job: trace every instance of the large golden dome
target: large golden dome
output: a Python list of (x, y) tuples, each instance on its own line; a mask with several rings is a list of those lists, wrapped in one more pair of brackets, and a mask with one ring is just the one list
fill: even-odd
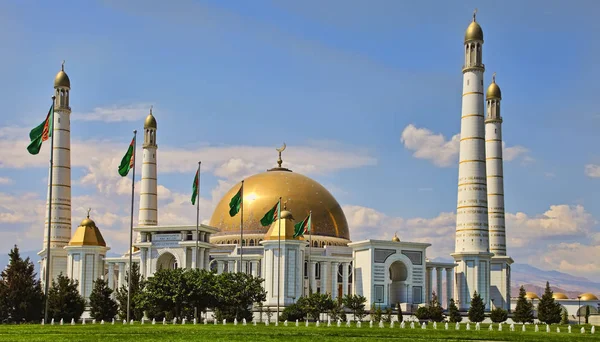
[[(345, 239), (350, 240), (347, 220), (340, 205), (330, 192), (319, 183), (307, 177), (284, 168), (278, 167), (265, 172), (248, 177), (244, 181), (243, 201), (244, 234), (265, 234), (269, 228), (261, 225), (260, 220), (277, 202), (281, 196), (283, 202), (287, 202), (287, 208), (293, 215), (297, 222), (304, 219), (312, 210), (313, 236), (321, 236)], [(231, 188), (224, 196), (216, 207), (210, 221), (210, 225), (221, 230), (213, 236), (233, 235), (240, 236), (240, 213), (233, 217), (229, 215), (229, 203), (232, 197), (240, 190), (241, 182)]]

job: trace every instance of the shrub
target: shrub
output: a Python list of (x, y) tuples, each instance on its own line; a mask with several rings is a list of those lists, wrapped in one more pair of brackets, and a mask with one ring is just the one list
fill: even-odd
[(496, 308), (491, 311), (490, 315), (490, 319), (495, 323), (501, 323), (507, 320), (508, 318), (508, 312), (505, 310), (501, 308)]
[(295, 303), (283, 309), (280, 319), (280, 321), (296, 321), (294, 320), (304, 321), (304, 318), (306, 314), (307, 313), (303, 311), (301, 306)]

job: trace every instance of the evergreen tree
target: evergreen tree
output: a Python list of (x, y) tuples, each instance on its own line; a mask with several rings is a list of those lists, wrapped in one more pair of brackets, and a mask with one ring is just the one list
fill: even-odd
[(343, 297), (342, 301), (345, 307), (352, 311), (354, 320), (361, 320), (365, 315), (365, 307), (366, 299), (364, 296), (347, 294), (347, 295)]
[(513, 320), (518, 323), (531, 323), (534, 321), (533, 306), (531, 302), (526, 299), (526, 292), (523, 286), (521, 286), (519, 291), (519, 295), (514, 313), (513, 314)]
[(468, 317), (471, 322), (482, 322), (485, 318), (484, 314), (485, 310), (485, 305), (480, 295), (475, 290), (473, 297), (471, 301), (470, 307), (468, 311)]
[(10, 260), (8, 266), (4, 269), (0, 275), (0, 320), (4, 321), (18, 323), (36, 321), (41, 319), (43, 311), (43, 300), (44, 298), (40, 283), (34, 270), (34, 266), (29, 258), (23, 260), (20, 255), (18, 247), (15, 245), (9, 254)]
[(556, 303), (553, 297), (553, 292), (550, 288), (549, 283), (547, 281), (545, 291), (538, 305), (538, 319), (542, 322), (549, 324), (553, 324), (561, 322), (561, 313), (562, 309), (559, 303)]
[(568, 315), (566, 310), (562, 310), (562, 313), (561, 324), (565, 325), (569, 324), (569, 322)]
[(98, 321), (103, 320), (107, 321), (112, 320), (116, 316), (118, 309), (118, 305), (111, 297), (113, 290), (109, 288), (108, 283), (99, 277), (94, 283), (94, 286), (89, 298), (90, 310), (90, 316)]
[(452, 299), (451, 297), (450, 302), (448, 309), (448, 314), (449, 322), (452, 323), (457, 323), (462, 321), (462, 317), (460, 314), (458, 307), (457, 307), (453, 298)]
[[(144, 286), (144, 281), (140, 274), (138, 263), (134, 262), (131, 266), (132, 275), (131, 282), (130, 305), (130, 318), (136, 320), (141, 320), (144, 314), (141, 302), (140, 294)], [(120, 319), (127, 319), (127, 305), (129, 273), (127, 270), (125, 276), (125, 281), (121, 288), (116, 291), (116, 300), (119, 306), (118, 313)]]
[(432, 299), (428, 308), (429, 312), (429, 318), (433, 321), (438, 322), (442, 322), (444, 318), (443, 313), (443, 309), (440, 304), (437, 296), (435, 292), (433, 292), (432, 295)]
[(78, 282), (61, 274), (53, 281), (48, 293), (49, 309), (49, 317), (53, 318), (57, 320), (63, 319), (68, 322), (72, 319), (79, 320), (85, 309), (85, 299), (80, 294), (78, 290)]

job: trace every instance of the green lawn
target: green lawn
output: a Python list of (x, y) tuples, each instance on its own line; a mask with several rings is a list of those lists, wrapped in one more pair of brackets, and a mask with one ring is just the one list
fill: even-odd
[(313, 322), (307, 328), (301, 322), (298, 328), (291, 322), (286, 328), (282, 323), (278, 326), (261, 324), (254, 326), (250, 324), (246, 326), (229, 324), (225, 326), (208, 324), (164, 325), (158, 323), (154, 325), (149, 324), (141, 325), (139, 322), (133, 325), (124, 325), (120, 323), (100, 325), (100, 324), (72, 325), (0, 325), (0, 341), (48, 341), (52, 342), (65, 341), (136, 341), (140, 342), (151, 341), (243, 341), (247, 342), (273, 340), (322, 342), (323, 341), (365, 341), (398, 340), (421, 341), (455, 341), (474, 340), (497, 341), (533, 341), (600, 340), (600, 330), (593, 335), (590, 334), (590, 326), (586, 326), (586, 335), (581, 334), (578, 326), (572, 326), (572, 333), (568, 335), (566, 326), (560, 326), (562, 333), (556, 333), (556, 326), (552, 327), (552, 333), (545, 333), (545, 326), (540, 325), (540, 332), (534, 332), (534, 326), (528, 324), (526, 333), (521, 331), (521, 326), (517, 325), (514, 332), (509, 331), (509, 325), (503, 325), (503, 331), (497, 331), (497, 325), (494, 325), (495, 331), (487, 331), (488, 325), (482, 325), (482, 331), (475, 331), (473, 324), (470, 331), (465, 331), (465, 325), (461, 324), (461, 330), (456, 331), (452, 325), (445, 331), (442, 323), (435, 331), (430, 324), (425, 331), (420, 328), (410, 329), (408, 326), (402, 330), (397, 323), (393, 329), (386, 324), (385, 328), (379, 328), (377, 324), (370, 328), (368, 323), (363, 323), (361, 329), (355, 326), (347, 327), (343, 324), (338, 328), (334, 323), (330, 328), (323, 324), (317, 328)]

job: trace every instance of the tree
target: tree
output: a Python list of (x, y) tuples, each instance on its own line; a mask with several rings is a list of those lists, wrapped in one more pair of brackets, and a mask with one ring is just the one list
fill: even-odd
[(328, 312), (334, 307), (334, 303), (329, 294), (313, 293), (307, 297), (300, 297), (297, 302), (308, 315), (308, 317), (314, 320), (318, 320), (321, 313)]
[(354, 320), (362, 320), (365, 314), (365, 309), (366, 297), (359, 295), (352, 295), (348, 294), (342, 298), (342, 302), (346, 308), (352, 311)]
[(426, 320), (430, 319), (430, 312), (426, 306), (421, 306), (420, 308), (419, 306), (415, 312), (415, 316), (420, 320)]
[(453, 298), (451, 298), (449, 303), (448, 312), (449, 322), (453, 323), (457, 323), (462, 321), (462, 317), (460, 314), (458, 307), (457, 307)]
[(508, 318), (508, 312), (505, 310), (501, 308), (496, 308), (491, 311), (490, 315), (490, 319), (495, 323), (501, 323), (507, 320)]
[(403, 320), (403, 316), (401, 306), (399, 302), (396, 304), (397, 312), (397, 318), (398, 322), (402, 322)]
[(190, 269), (183, 273), (184, 280), (187, 284), (187, 287), (189, 291), (189, 301), (192, 307), (196, 308), (198, 312), (205, 312), (210, 307), (214, 307), (216, 303), (215, 297), (216, 275), (213, 273), (203, 269)]
[(590, 310), (590, 306), (588, 305), (586, 305), (585, 316), (585, 324), (589, 324)]
[(245, 318), (250, 321), (253, 315), (251, 308), (253, 303), (262, 302), (266, 300), (266, 293), (262, 285), (263, 279), (255, 277), (248, 274), (235, 272), (237, 273), (223, 273), (216, 276), (215, 291), (215, 315), (218, 320), (226, 319), (232, 322), (235, 317), (239, 321)]
[(429, 318), (433, 321), (438, 322), (442, 322), (444, 318), (443, 311), (443, 309), (440, 304), (437, 296), (435, 292), (433, 292), (432, 295), (432, 299), (430, 303), (428, 308), (429, 312)]
[(94, 282), (94, 286), (89, 297), (90, 311), (90, 316), (98, 321), (103, 320), (108, 321), (112, 319), (116, 316), (118, 310), (118, 306), (115, 300), (111, 298), (113, 291), (105, 280), (99, 278)]
[(468, 317), (471, 322), (482, 322), (485, 317), (484, 311), (485, 313), (485, 305), (480, 295), (475, 290), (468, 312)]
[(282, 313), (280, 319), (280, 321), (296, 321), (294, 320), (304, 321), (304, 318), (306, 314), (302, 309), (301, 306), (296, 303), (293, 304), (288, 306), (282, 311)]
[(531, 323), (534, 321), (533, 308), (533, 304), (525, 298), (526, 292), (523, 286), (521, 286), (519, 292), (517, 303), (515, 310), (513, 314), (513, 320), (518, 323)]
[(563, 310), (562, 313), (561, 320), (561, 324), (565, 325), (569, 324), (569, 322), (568, 315), (566, 310)]
[(343, 321), (347, 320), (346, 319), (346, 313), (343, 306), (341, 302), (341, 297), (338, 297), (338, 300), (334, 301), (334, 305), (330, 311), (329, 310), (329, 314), (332, 320), (336, 321), (339, 319)]
[[(134, 262), (132, 265), (131, 270), (132, 276), (131, 281), (130, 304), (130, 318), (136, 320), (140, 320), (144, 315), (141, 294), (144, 285), (144, 281), (140, 274), (138, 263)], [(127, 301), (128, 292), (129, 272), (125, 271), (125, 283), (116, 292), (116, 300), (119, 306), (118, 314), (120, 319), (124, 319), (127, 318)]]
[(43, 304), (44, 296), (32, 262), (28, 258), (24, 260), (21, 258), (18, 247), (15, 245), (9, 254), (10, 259), (8, 266), (4, 269), (0, 275), (0, 321), (5, 321), (17, 323), (36, 321), (41, 319), (43, 311)]
[[(148, 317), (157, 318), (157, 319), (166, 318), (170, 320), (175, 317), (181, 317), (192, 318), (193, 314), (193, 310), (190, 304), (190, 289), (184, 277), (185, 269), (180, 268), (176, 269), (161, 269), (154, 273), (154, 275), (147, 280), (140, 296), (142, 306), (148, 313)], [(126, 287), (124, 291), (120, 291), (121, 295), (125, 294), (125, 306), (121, 305), (120, 314), (124, 311), (126, 312)], [(132, 293), (133, 291), (133, 281), (132, 283)]]
[(550, 288), (549, 283), (547, 281), (545, 291), (538, 305), (538, 319), (542, 322), (549, 324), (553, 324), (561, 322), (561, 313), (562, 309), (559, 303), (555, 302), (553, 296), (553, 292)]
[(78, 290), (78, 281), (69, 278), (61, 273), (57, 276), (56, 280), (52, 280), (52, 284), (48, 292), (49, 317), (53, 318), (56, 320), (62, 319), (69, 321), (72, 319), (79, 320), (85, 309), (85, 299), (80, 294)]

